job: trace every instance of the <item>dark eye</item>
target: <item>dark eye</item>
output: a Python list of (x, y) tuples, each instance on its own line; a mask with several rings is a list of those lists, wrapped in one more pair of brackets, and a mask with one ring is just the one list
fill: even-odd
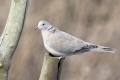
[(43, 23), (42, 25), (44, 26), (46, 24)]

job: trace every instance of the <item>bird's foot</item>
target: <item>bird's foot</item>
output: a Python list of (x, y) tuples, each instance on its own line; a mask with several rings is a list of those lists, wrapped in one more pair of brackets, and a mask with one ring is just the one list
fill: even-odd
[(63, 59), (64, 61), (65, 57), (63, 56), (57, 56), (50, 53), (49, 54), (50, 56), (54, 58), (57, 58), (59, 60)]
[(57, 56), (58, 60), (64, 59), (63, 60), (66, 58), (63, 56), (59, 56), (58, 58)]

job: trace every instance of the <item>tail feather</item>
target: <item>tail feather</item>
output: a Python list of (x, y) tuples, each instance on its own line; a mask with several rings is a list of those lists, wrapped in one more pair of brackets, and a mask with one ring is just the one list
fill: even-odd
[(93, 51), (104, 52), (115, 53), (115, 49), (113, 48), (101, 46), (96, 47), (98, 48), (92, 49)]

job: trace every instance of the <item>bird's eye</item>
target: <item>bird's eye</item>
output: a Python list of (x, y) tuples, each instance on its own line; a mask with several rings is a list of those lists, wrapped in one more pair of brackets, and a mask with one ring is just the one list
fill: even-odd
[(44, 26), (46, 24), (43, 23), (42, 25)]

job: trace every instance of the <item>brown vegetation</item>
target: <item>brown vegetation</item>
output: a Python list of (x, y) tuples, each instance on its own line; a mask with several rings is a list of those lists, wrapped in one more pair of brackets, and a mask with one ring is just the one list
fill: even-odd
[[(119, 80), (120, 78), (120, 61), (119, 63), (120, 57), (119, 52), (120, 48), (119, 44), (120, 36), (120, 15), (120, 0), (30, 0), (30, 2), (26, 18), (26, 20), (24, 28), (19, 44), (15, 53), (13, 57), (13, 60), (11, 68), (9, 72), (9, 80), (38, 80), (39, 78), (43, 60), (43, 56), (45, 52), (45, 50), (43, 44), (41, 35), (39, 31), (35, 32), (34, 27), (38, 25), (37, 24), (39, 20), (46, 20), (48, 21), (55, 26), (62, 30), (80, 38), (86, 41), (102, 45), (108, 45), (106, 46), (117, 48), (117, 50), (116, 54), (91, 53), (88, 53), (80, 55), (68, 57), (65, 61), (63, 67), (62, 73), (61, 80)], [(2, 33), (7, 17), (9, 10), (10, 4), (10, 0), (0, 0), (0, 33)]]

